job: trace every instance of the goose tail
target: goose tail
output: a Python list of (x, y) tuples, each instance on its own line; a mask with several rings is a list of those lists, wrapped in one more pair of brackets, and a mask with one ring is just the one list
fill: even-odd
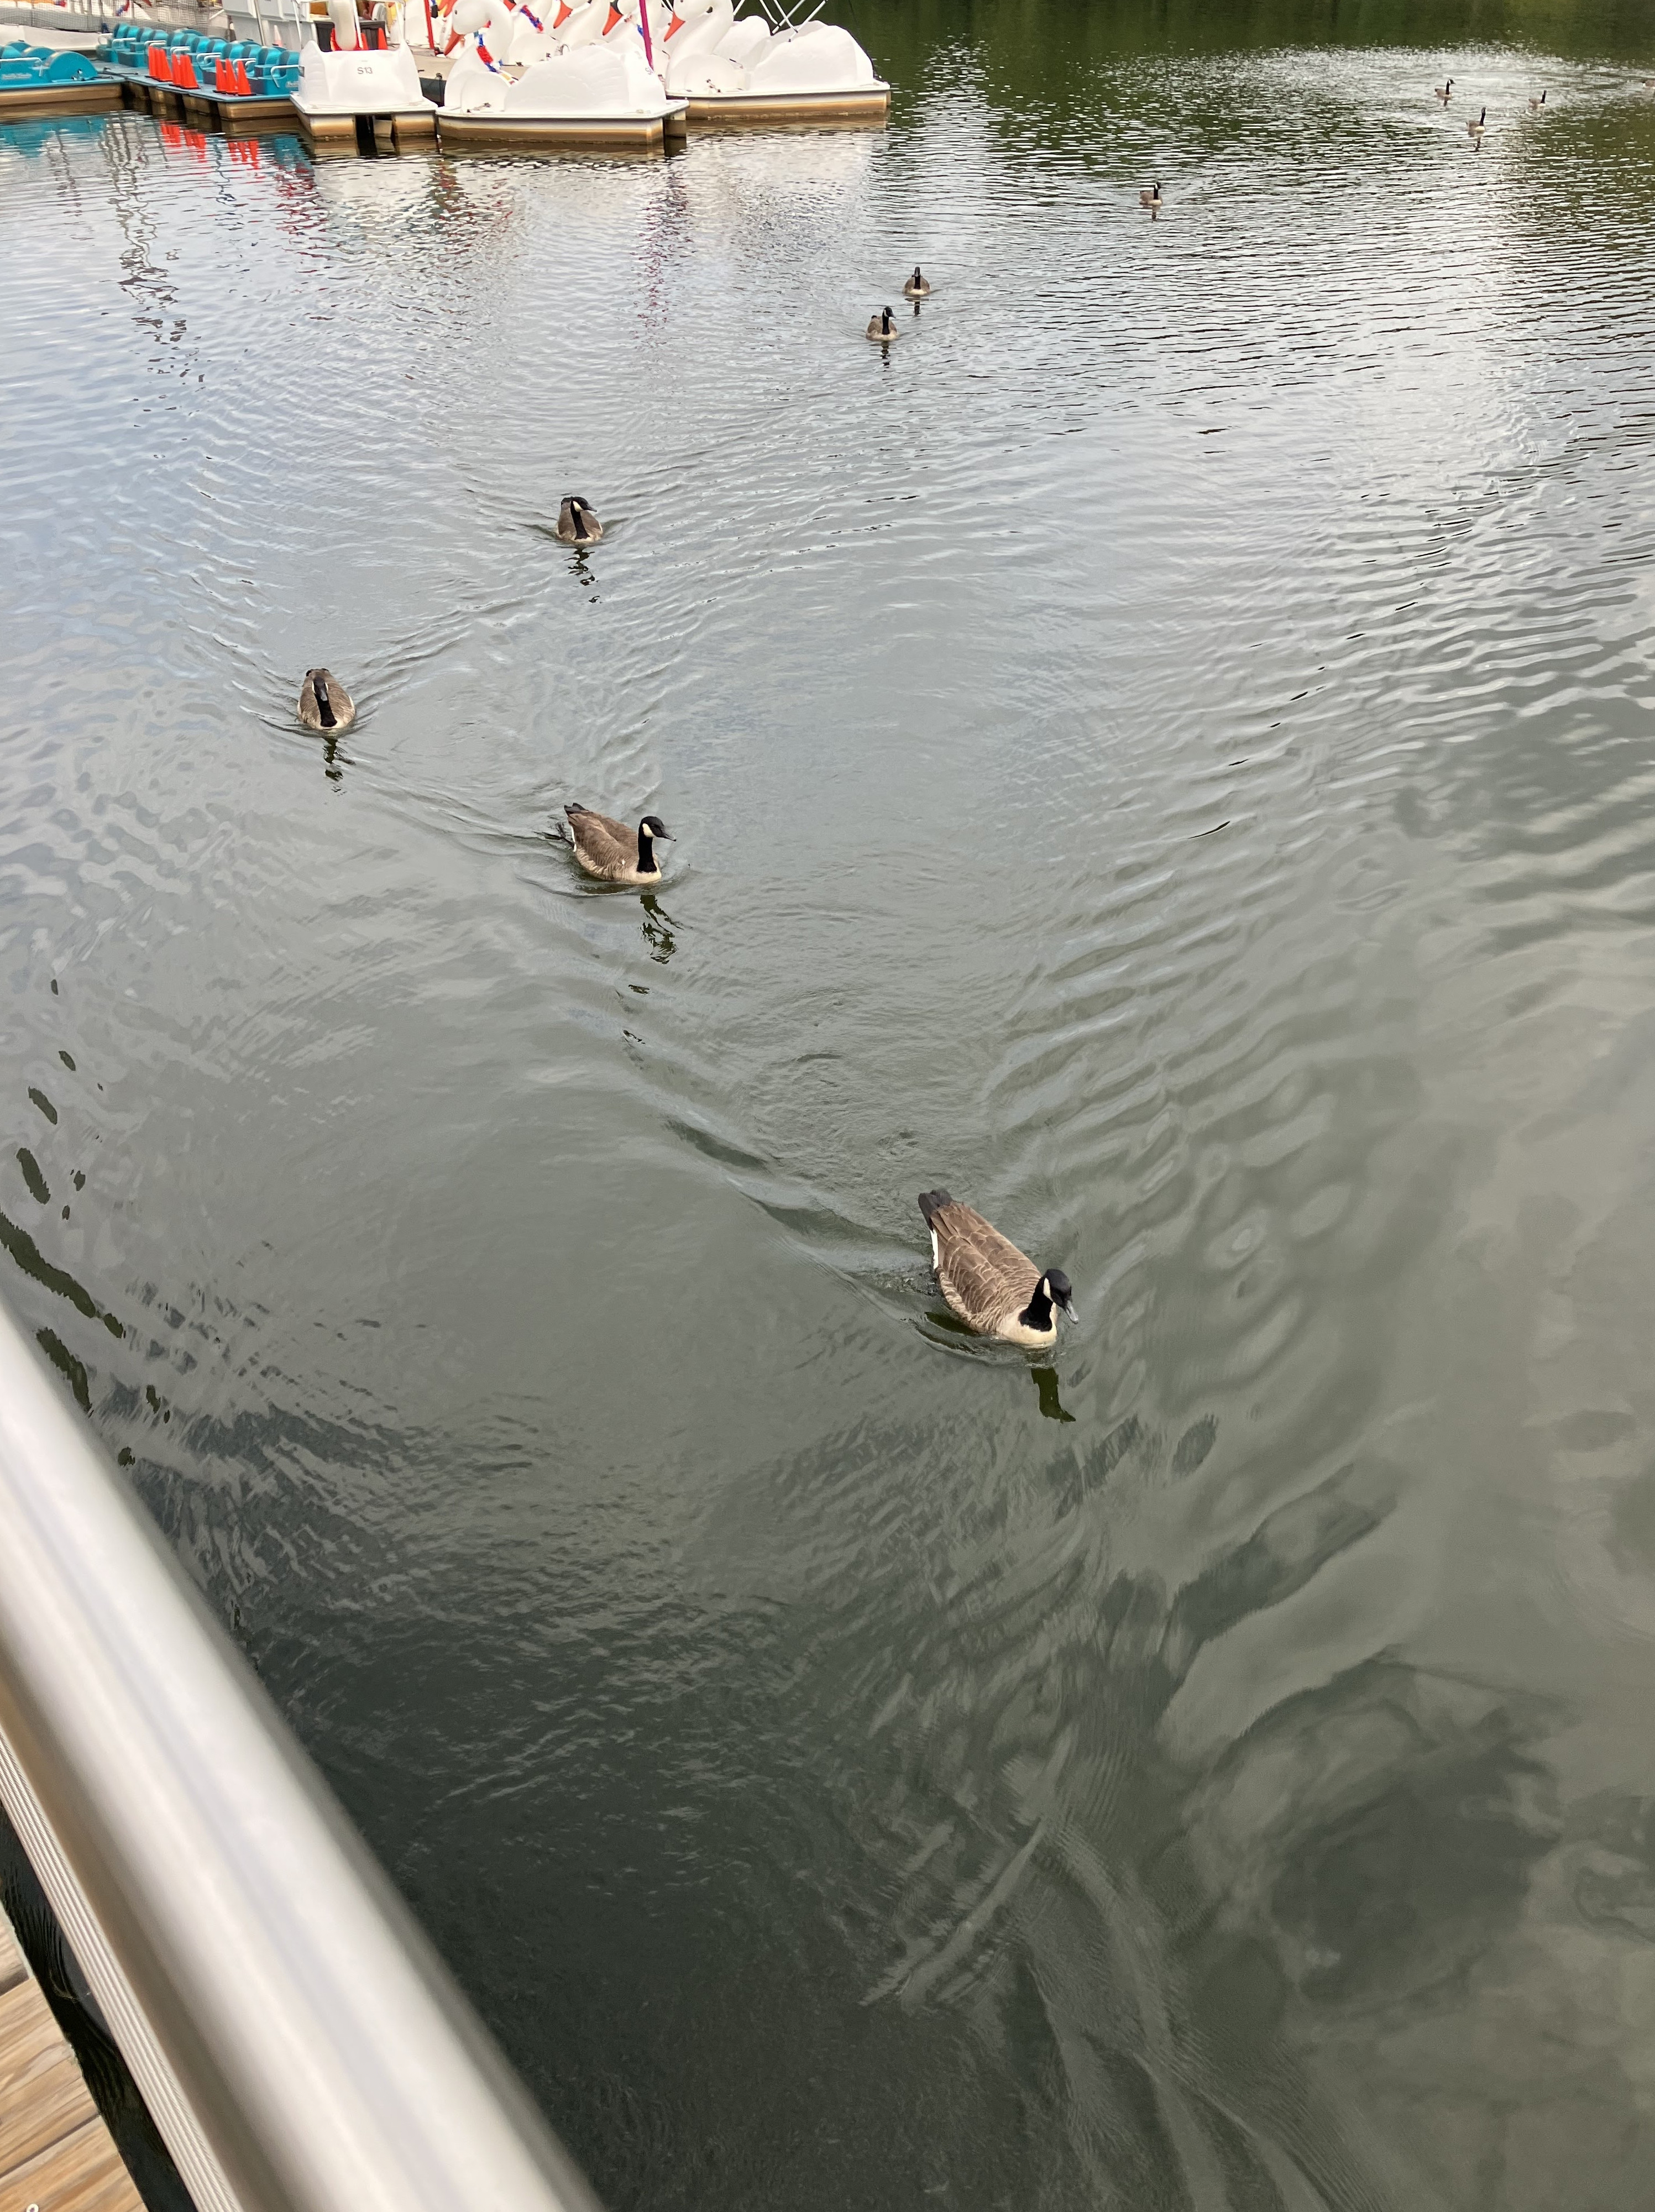
[(952, 1202), (950, 1194), (946, 1190), (940, 1188), (920, 1194), (918, 1197), (918, 1206), (928, 1227), (933, 1224), (936, 1213)]

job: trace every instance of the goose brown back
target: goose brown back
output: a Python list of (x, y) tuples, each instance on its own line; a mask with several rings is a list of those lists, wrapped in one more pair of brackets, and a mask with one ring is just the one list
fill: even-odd
[(976, 1211), (940, 1191), (922, 1194), (919, 1203), (933, 1236), (934, 1264), (938, 1282), (951, 1309), (973, 1328), (984, 1334), (1009, 1334), (1038, 1286), (1042, 1273), (1030, 1259)]

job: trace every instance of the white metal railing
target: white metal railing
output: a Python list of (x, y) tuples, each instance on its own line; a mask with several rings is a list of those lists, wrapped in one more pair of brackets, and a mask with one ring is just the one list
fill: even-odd
[(596, 2212), (596, 2203), (274, 1709), (9, 1312), (0, 1306), (0, 1797), (199, 2212)]

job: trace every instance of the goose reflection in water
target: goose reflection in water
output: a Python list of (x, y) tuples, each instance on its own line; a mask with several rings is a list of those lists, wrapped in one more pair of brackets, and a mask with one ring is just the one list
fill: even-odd
[(1036, 1386), (1039, 1412), (1043, 1417), (1064, 1424), (1073, 1424), (1076, 1417), (1064, 1408), (1061, 1401), (1058, 1374), (1055, 1369), (1049, 1367), (1031, 1368), (1031, 1376)]
[(652, 960), (664, 967), (669, 963), (677, 946), (676, 930), (671, 918), (660, 906), (656, 894), (651, 890), (641, 893), (640, 904), (642, 913), (642, 930)]
[[(1110, 1560), (1108, 1493), (1133, 1479), (1163, 1494), (1208, 1455), (1216, 1425), (1175, 1449), (1131, 1419), (1083, 1462), (1059, 1460), (1056, 1511), (1008, 1560), (1002, 1536), (949, 1591), (924, 1639), (903, 1655), (909, 1679), (882, 1718), (906, 1783), (885, 1812), (912, 1869), (896, 1923), (904, 1954), (870, 1995), (913, 2008), (959, 2008), (1022, 2082), (1031, 2112), (1047, 2115), (1044, 2202), (1388, 2208), (1439, 2201), (1405, 2148), (1376, 2175), (1374, 2140), (1347, 2125), (1336, 2058), (1342, 2031), (1384, 2016), (1400, 2093), (1434, 2068), (1433, 2094), (1452, 2105), (1451, 2060), (1467, 1981), (1518, 1931), (1536, 1865), (1559, 1841), (1550, 1774), (1533, 1748), (1553, 1720), (1540, 1701), (1378, 1655), (1304, 1688), (1302, 1632), (1270, 1613), (1336, 1566), (1348, 1604), (1363, 1572), (1358, 1549), (1387, 1522), (1403, 1479), (1383, 1461), (1355, 1462), (1264, 1518), (1181, 1588)], [(1197, 1702), (1232, 1699), (1249, 1713), (1210, 1749), (1181, 1754), (1168, 1710), (1206, 1653)], [(1281, 1693), (1263, 1697), (1273, 1626)], [(1228, 1673), (1213, 1649), (1236, 1631)]]
[[(1073, 1424), (1075, 1419), (1061, 1403), (1060, 1378), (1056, 1369), (1049, 1365), (1030, 1365), (1027, 1370), (1036, 1391), (1038, 1410), (1042, 1417), (1063, 1424)], [(985, 1341), (946, 1306), (933, 1305), (927, 1310), (926, 1320), (938, 1329), (981, 1353)]]

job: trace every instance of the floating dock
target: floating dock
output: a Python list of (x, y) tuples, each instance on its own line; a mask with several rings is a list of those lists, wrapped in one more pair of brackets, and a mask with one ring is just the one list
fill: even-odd
[(126, 104), (163, 118), (235, 135), (264, 129), (295, 129), (297, 118), (291, 95), (298, 80), (299, 58), (289, 51), (178, 31), (161, 33), (125, 25), (113, 40), (106, 68), (121, 80)]
[(144, 2212), (142, 2202), (88, 2092), (76, 2059), (23, 1957), (4, 1911), (0, 1911), (0, 2204), (49, 2212)]

